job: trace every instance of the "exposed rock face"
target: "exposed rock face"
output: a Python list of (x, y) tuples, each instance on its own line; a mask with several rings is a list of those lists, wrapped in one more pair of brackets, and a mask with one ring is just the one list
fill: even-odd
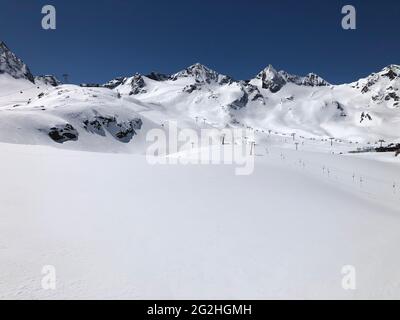
[(371, 121), (372, 119), (372, 118), (369, 113), (366, 112), (362, 112), (360, 116), (360, 123), (361, 123), (365, 120), (367, 120)]
[(235, 110), (238, 110), (245, 107), (247, 105), (248, 101), (248, 95), (243, 89), (243, 95), (238, 99), (232, 102), (229, 106), (231, 108)]
[(170, 77), (171, 76), (160, 73), (154, 72), (149, 73), (151, 74), (146, 75), (147, 78), (157, 81), (165, 81), (169, 79)]
[(321, 86), (329, 86), (330, 84), (322, 78), (314, 73), (310, 73), (304, 77), (299, 76), (290, 74), (284, 71), (277, 71), (270, 65), (259, 73), (256, 77), (256, 79), (260, 79), (262, 82), (262, 86), (264, 89), (268, 89), (273, 93), (275, 93), (282, 89), (282, 87), (288, 83), (292, 83), (301, 86), (308, 86), (312, 87)]
[(383, 69), (382, 72), (382, 76), (385, 77), (389, 78), (391, 80), (399, 79), (400, 77), (400, 66), (396, 65), (389, 65), (389, 66)]
[(393, 92), (388, 92), (385, 97), (384, 99), (387, 101), (392, 99), (397, 102), (400, 101), (400, 97), (395, 93), (397, 92), (391, 91)]
[(130, 81), (131, 90), (129, 94), (132, 95), (136, 95), (141, 93), (145, 93), (148, 91), (145, 89), (146, 85), (145, 82), (143, 78), (140, 74), (135, 74), (135, 75)]
[(118, 122), (116, 116), (106, 116), (98, 115), (90, 119), (86, 120), (83, 122), (85, 130), (91, 133), (97, 134), (102, 136), (106, 136), (106, 131), (110, 133), (116, 140), (126, 143), (130, 141), (137, 132), (142, 126), (142, 121), (140, 118), (136, 118), (129, 121), (122, 122)]
[(234, 109), (234, 110), (238, 110), (243, 108), (246, 107), (249, 101), (256, 101), (260, 102), (264, 105), (265, 105), (265, 101), (266, 99), (261, 93), (257, 86), (252, 85), (243, 81), (242, 81), (238, 84), (240, 85), (240, 89), (242, 93), (241, 97), (237, 99), (228, 105), (228, 107)]
[(69, 141), (77, 141), (79, 135), (77, 131), (73, 126), (69, 124), (64, 124), (66, 125), (58, 125), (54, 127), (50, 128), (50, 130), (48, 134), (52, 140), (58, 143), (63, 143)]
[(34, 80), (36, 84), (43, 84), (53, 86), (55, 87), (61, 84), (61, 83), (55, 76), (51, 75), (41, 75), (39, 76), (35, 76)]
[(201, 90), (202, 86), (200, 84), (196, 83), (197, 84), (192, 84), (188, 85), (183, 88), (183, 92), (189, 93), (189, 94), (197, 90)]
[(262, 88), (267, 89), (268, 89), (273, 93), (275, 93), (279, 91), (286, 83), (286, 81), (284, 77), (279, 73), (270, 65), (268, 67), (259, 73), (256, 77), (257, 79), (261, 79), (262, 83)]
[(104, 84), (103, 83), (103, 87), (110, 88), (108, 89), (113, 89), (117, 87), (125, 82), (127, 78), (125, 77), (118, 77), (114, 79), (113, 79), (108, 82)]
[(255, 86), (249, 85), (246, 86), (248, 93), (249, 97), (251, 100), (252, 101), (259, 101), (265, 104), (265, 100), (266, 100), (262, 94), (261, 94), (259, 89)]
[(7, 47), (4, 42), (0, 41), (0, 74), (6, 73), (17, 79), (26, 79), (34, 83), (34, 78), (27, 65), (12, 52)]
[(346, 113), (343, 105), (337, 101), (333, 101), (333, 105), (336, 106), (337, 110), (341, 111), (340, 112), (340, 116), (342, 117), (346, 117), (347, 115)]
[(330, 84), (322, 78), (319, 76), (313, 73), (310, 73), (304, 77), (301, 78), (301, 83), (298, 85), (312, 86), (310, 87), (323, 86), (329, 86)]

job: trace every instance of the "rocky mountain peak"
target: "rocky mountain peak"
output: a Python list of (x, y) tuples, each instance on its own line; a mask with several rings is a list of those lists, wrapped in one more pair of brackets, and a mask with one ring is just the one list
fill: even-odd
[(256, 76), (256, 79), (260, 79), (262, 82), (262, 86), (264, 89), (268, 89), (273, 93), (278, 92), (284, 85), (288, 83), (292, 83), (301, 86), (312, 86), (310, 87), (319, 86), (326, 86), (330, 85), (329, 83), (315, 73), (310, 73), (303, 77), (295, 75), (290, 74), (282, 70), (278, 72), (272, 65), (270, 65), (267, 67)]
[(265, 78), (270, 80), (276, 77), (280, 76), (276, 69), (270, 64), (259, 73), (256, 77), (259, 79)]
[(34, 83), (34, 78), (32, 74), (26, 64), (13, 53), (6, 45), (3, 41), (0, 41), (0, 74), (8, 74), (17, 79), (26, 79)]
[(193, 77), (197, 83), (207, 83), (209, 84), (214, 81), (215, 82), (219, 82), (222, 78), (227, 77), (221, 75), (215, 71), (199, 63), (195, 63), (187, 68), (171, 76), (171, 80), (175, 81), (176, 80), (180, 78), (182, 78)]
[(278, 72), (275, 69), (272, 65), (269, 65), (257, 75), (256, 78), (261, 80), (262, 86), (262, 88), (267, 89), (268, 89), (273, 93), (278, 92), (286, 83), (286, 81), (284, 77)]

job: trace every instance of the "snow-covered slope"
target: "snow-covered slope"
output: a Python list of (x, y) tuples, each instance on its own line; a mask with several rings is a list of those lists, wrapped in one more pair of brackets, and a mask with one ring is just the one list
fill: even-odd
[[(138, 146), (145, 140), (142, 133), (142, 129), (146, 131), (156, 125), (137, 113), (142, 107), (129, 97), (118, 98), (116, 93), (104, 88), (82, 88), (72, 85), (55, 86), (37, 86), (29, 92), (36, 95), (27, 99), (23, 92), (20, 100), (13, 100), (11, 104), (3, 105), (0, 109), (0, 124), (1, 140), (7, 142), (29, 144), (40, 144), (84, 150), (95, 151), (116, 151), (137, 152), (144, 149)], [(139, 141), (135, 142), (137, 135)]]
[[(376, 160), (311, 152), (300, 152), (270, 148), (268, 155), (262, 147), (258, 148), (254, 174), (246, 177), (235, 176), (232, 166), (150, 166), (141, 155), (92, 153), (57, 149), (41, 146), (22, 146), (1, 144), (0, 184), (1, 221), (0, 226), (0, 299), (117, 299), (249, 299), (290, 298), (301, 299), (400, 298), (400, 260), (397, 249), (400, 239), (399, 190), (392, 187), (393, 181), (400, 181), (399, 163), (384, 163)], [(342, 268), (347, 265), (355, 266), (357, 290), (344, 290), (342, 286)], [(41, 286), (43, 266), (54, 266), (56, 273), (56, 290), (44, 290)]]
[(352, 87), (360, 90), (362, 94), (368, 96), (371, 104), (376, 104), (394, 108), (400, 107), (400, 66), (396, 65), (390, 65), (379, 72), (372, 74), (366, 78), (351, 84)]

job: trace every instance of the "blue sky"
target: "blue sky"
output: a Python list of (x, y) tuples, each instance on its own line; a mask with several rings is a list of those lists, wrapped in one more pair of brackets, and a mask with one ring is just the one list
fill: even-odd
[[(196, 62), (200, 62), (220, 72), (238, 79), (249, 79), (269, 64), (292, 73), (302, 75), (313, 71), (335, 84), (352, 81), (378, 70), (389, 64), (400, 64), (400, 24), (398, 20), (400, 13), (400, 0), (350, 0), (346, 1), (324, 0), (282, 0), (278, 1), (260, 0), (203, 0), (199, 1), (187, 0), (86, 0), (82, 1), (70, 0), (1, 0), (0, 21), (0, 38), (21, 58), (27, 63), (34, 74), (54, 74), (58, 76), (69, 72), (71, 82), (104, 82), (119, 75), (130, 75), (136, 72), (145, 74), (154, 71), (173, 73)], [(46, 4), (53, 4), (57, 10), (57, 30), (47, 32), (41, 28), (41, 7)], [(341, 28), (341, 7), (346, 4), (353, 4), (357, 10), (357, 30), (346, 31)]]

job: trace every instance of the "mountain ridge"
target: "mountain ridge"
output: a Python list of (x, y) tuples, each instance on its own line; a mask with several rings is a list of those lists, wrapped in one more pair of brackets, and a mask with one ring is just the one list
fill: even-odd
[(400, 121), (400, 66), (392, 64), (358, 81), (347, 84), (333, 85), (312, 72), (302, 77), (283, 71), (278, 71), (270, 64), (250, 80), (236, 80), (199, 63), (194, 64), (171, 75), (154, 72), (144, 75), (138, 73), (113, 79), (102, 85), (98, 84), (77, 86), (61, 84), (54, 76), (37, 76), (33, 79), (35, 86), (29, 86), (25, 80), (31, 81), (25, 72), (30, 69), (4, 45), (1, 66), (12, 78), (0, 76), (0, 141), (17, 141), (21, 143), (46, 143), (50, 137), (54, 142), (68, 145), (72, 143), (86, 150), (130, 149), (119, 144), (130, 144), (142, 139), (146, 129), (158, 127), (162, 129), (165, 122), (174, 119), (191, 128), (198, 130), (201, 124), (219, 128), (232, 127), (251, 128), (260, 132), (276, 132), (284, 136), (294, 132), (301, 136), (313, 139), (325, 139), (332, 137), (343, 140), (373, 143), (382, 139), (394, 142), (400, 141), (397, 125)]
[[(218, 76), (222, 77), (224, 81), (234, 81), (238, 82), (243, 81), (250, 81), (256, 79), (263, 79), (263, 74), (266, 81), (265, 87), (268, 88), (270, 81), (277, 82), (278, 86), (273, 88), (272, 93), (279, 87), (280, 88), (287, 83), (293, 83), (298, 85), (315, 86), (336, 86), (355, 83), (361, 80), (386, 71), (388, 76), (393, 78), (398, 78), (400, 73), (400, 65), (394, 64), (389, 65), (376, 72), (373, 72), (367, 76), (359, 79), (353, 82), (336, 84), (330, 83), (314, 72), (310, 72), (303, 76), (292, 74), (284, 70), (277, 71), (270, 63), (250, 80), (236, 79), (230, 76), (222, 74), (199, 62), (197, 62), (184, 69), (172, 74), (165, 74), (154, 71), (146, 75), (137, 73), (135, 75), (145, 76), (157, 81), (174, 80), (184, 77), (193, 76), (200, 82), (207, 82), (211, 80), (217, 80)], [(0, 55), (5, 55), (0, 61), (0, 73), (7, 73), (16, 78), (19, 78), (24, 75), (29, 81), (34, 82), (35, 78), (28, 66), (9, 49), (5, 42), (0, 40)], [(42, 76), (41, 74), (36, 77), (51, 77), (55, 79), (54, 82), (61, 83), (55, 76), (51, 75)], [(13, 60), (18, 63), (14, 66), (10, 66), (10, 62), (6, 60)], [(122, 76), (110, 80), (107, 83), (119, 78), (129, 78), (129, 76)], [(16, 68), (21, 70), (13, 70), (12, 67)], [(9, 68), (5, 68), (8, 63)]]

